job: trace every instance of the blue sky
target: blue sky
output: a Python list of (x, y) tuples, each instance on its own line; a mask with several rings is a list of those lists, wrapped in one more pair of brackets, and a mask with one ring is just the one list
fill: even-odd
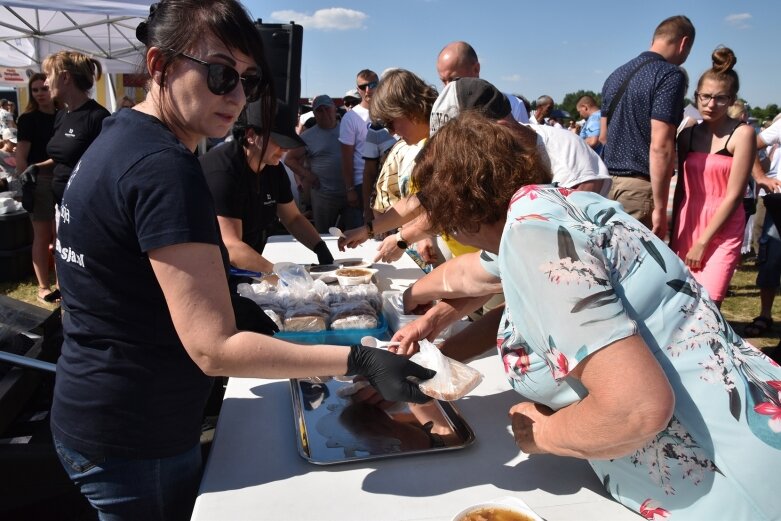
[(503, 90), (522, 94), (531, 99), (549, 93), (558, 103), (566, 93), (582, 89), (598, 91), (611, 71), (648, 47), (655, 25), (668, 16), (685, 13), (693, 22), (697, 32), (694, 49), (684, 66), (692, 79), (689, 98), (699, 76), (710, 66), (710, 54), (720, 43), (734, 49), (741, 81), (740, 96), (756, 107), (781, 102), (781, 72), (777, 51), (778, 22), (781, 18), (781, 1), (678, 0), (616, 0), (587, 2), (570, 0), (546, 2), (479, 0), (243, 0), (253, 17), (274, 23), (294, 21), (304, 27), (302, 66), (302, 97), (325, 93), (338, 98), (354, 85), (355, 72), (367, 67), (380, 73), (388, 67), (401, 67), (411, 70), (441, 90), (435, 67), (437, 53), (448, 41), (465, 40), (474, 46), (481, 61), (481, 76)]

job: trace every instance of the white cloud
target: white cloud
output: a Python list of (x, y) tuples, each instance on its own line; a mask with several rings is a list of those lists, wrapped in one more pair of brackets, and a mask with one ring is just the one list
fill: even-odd
[(522, 78), (521, 79), (521, 75), (516, 73), (511, 75), (505, 76), (500, 77), (503, 81), (512, 82), (520, 82)]
[(290, 21), (294, 21), (299, 24), (308, 29), (317, 29), (326, 31), (337, 30), (341, 31), (346, 30), (361, 29), (366, 28), (364, 24), (369, 15), (362, 12), (350, 9), (335, 7), (320, 9), (311, 14), (289, 10), (275, 11), (271, 13), (272, 20), (285, 23)]
[(725, 17), (725, 22), (734, 27), (740, 29), (747, 29), (751, 27), (749, 22), (753, 16), (749, 13), (734, 13), (736, 14), (731, 14)]

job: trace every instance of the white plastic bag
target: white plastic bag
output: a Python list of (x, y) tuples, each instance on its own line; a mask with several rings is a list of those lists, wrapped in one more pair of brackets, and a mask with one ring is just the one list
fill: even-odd
[(475, 369), (465, 364), (445, 356), (433, 343), (423, 340), (419, 342), (420, 351), (411, 357), (412, 361), (424, 367), (435, 370), (436, 374), (433, 378), (419, 383), (420, 390), (426, 395), (439, 400), (451, 401), (459, 399), (469, 393), (482, 381), (483, 375)]

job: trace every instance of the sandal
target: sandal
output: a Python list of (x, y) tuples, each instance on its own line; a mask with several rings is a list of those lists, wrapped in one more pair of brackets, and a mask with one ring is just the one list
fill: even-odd
[(752, 320), (752, 322), (744, 327), (744, 332), (747, 337), (756, 337), (763, 336), (773, 325), (773, 319), (759, 316)]
[(46, 304), (58, 304), (61, 300), (61, 294), (59, 289), (55, 289), (42, 296), (39, 292), (37, 299), (40, 302)]

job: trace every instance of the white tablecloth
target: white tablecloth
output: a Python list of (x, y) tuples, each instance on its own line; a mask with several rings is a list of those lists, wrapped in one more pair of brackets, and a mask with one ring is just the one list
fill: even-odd
[[(601, 484), (585, 461), (544, 455), (530, 457), (518, 452), (510, 433), (507, 410), (520, 399), (506, 381), (498, 357), (492, 354), (469, 363), (486, 375), (480, 387), (455, 404), (476, 434), (475, 444), (462, 450), (321, 467), (307, 462), (298, 454), (288, 380), (230, 379), (192, 519), (196, 521), (253, 520), (284, 521), (318, 520), (349, 521), (446, 521), (468, 505), (508, 495), (521, 498), (546, 520), (636, 520), (641, 518), (605, 496)], [(395, 265), (378, 265), (381, 287), (400, 290), (422, 274), (406, 256)], [(287, 238), (272, 238), (263, 255), (274, 261), (314, 262), (314, 254)], [(334, 256), (338, 258), (370, 257), (377, 244), (370, 242), (358, 250)], [(332, 240), (327, 241), (336, 254)]]

